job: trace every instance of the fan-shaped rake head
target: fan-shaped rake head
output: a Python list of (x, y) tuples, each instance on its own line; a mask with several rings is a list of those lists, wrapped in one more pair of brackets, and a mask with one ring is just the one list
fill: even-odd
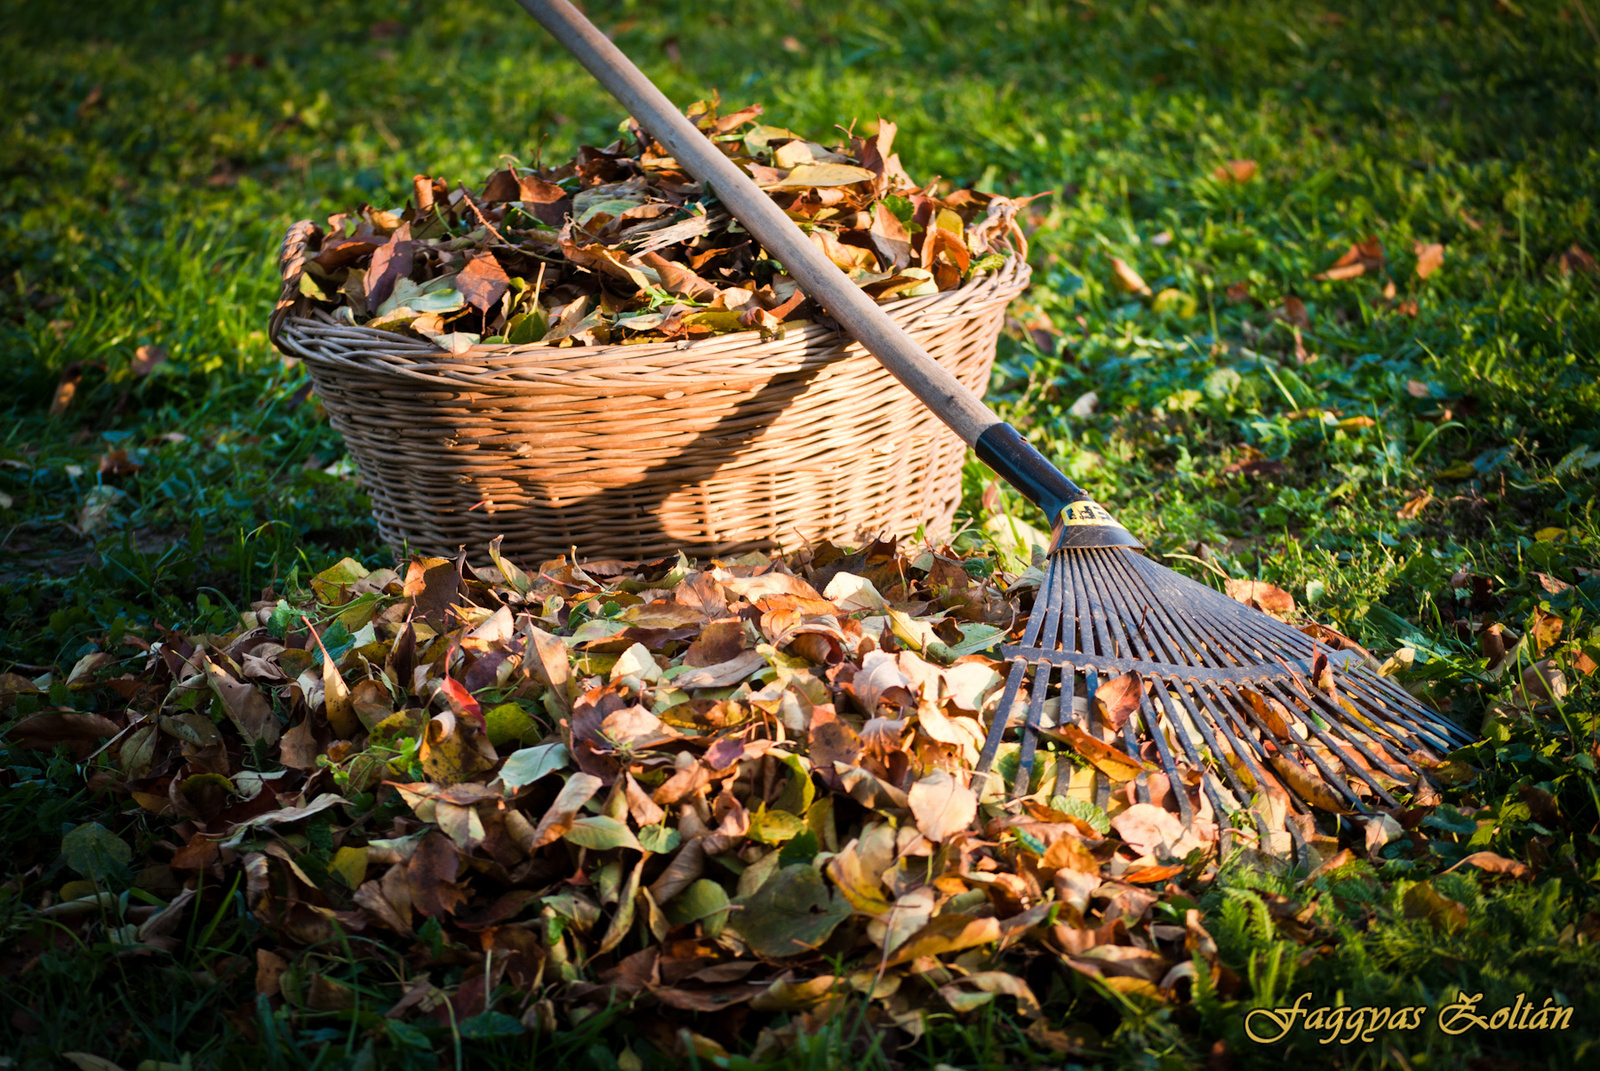
[[(1028, 792), (1039, 736), (1077, 730), (1126, 752), (1133, 764), (1150, 770), (1149, 757), (1167, 777), (1185, 826), (1193, 825), (1195, 806), (1185, 785), (1195, 786), (1217, 821), (1225, 848), (1234, 837), (1267, 842), (1274, 831), (1261, 815), (1264, 808), (1303, 814), (1311, 807), (1369, 815), (1375, 806), (1398, 806), (1390, 790), (1428, 777), (1424, 768), (1473, 738), (1350, 653), (1336, 650), (1293, 627), (1117, 546), (1053, 552), (1021, 645), (1002, 648), (1012, 667), (976, 770), (987, 774), (1024, 685), (1028, 696), (1013, 793)], [(1128, 673), (1139, 674), (1137, 709), (1121, 715), (1094, 700), (1102, 683)], [(1108, 803), (1111, 781), (1100, 772), (1095, 777), (1096, 803)], [(1152, 802), (1147, 772), (1134, 778), (1137, 801)], [(1286, 827), (1296, 851), (1301, 847), (1296, 822)]]

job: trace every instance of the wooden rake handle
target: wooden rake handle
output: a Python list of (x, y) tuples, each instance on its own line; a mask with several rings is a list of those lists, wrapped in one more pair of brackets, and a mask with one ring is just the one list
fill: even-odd
[(980, 459), (1044, 511), (1054, 530), (1052, 548), (1104, 546), (1141, 547), (1138, 541), (962, 384), (901, 329), (800, 231), (791, 220), (751, 179), (692, 124), (615, 45), (566, 0), (518, 0), (691, 174), (701, 182), (799, 283), (805, 295), (817, 301), (903, 385), (977, 453)]
[(990, 427), (1004, 422), (904, 332), (802, 233), (788, 216), (673, 105), (629, 59), (567, 0), (518, 0), (582, 64), (687, 171), (714, 191), (716, 197), (799, 283), (806, 295), (817, 301), (892, 374), (970, 446)]

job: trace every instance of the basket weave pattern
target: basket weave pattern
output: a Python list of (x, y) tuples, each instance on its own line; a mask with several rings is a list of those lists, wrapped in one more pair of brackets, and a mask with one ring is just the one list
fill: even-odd
[[(281, 249), (282, 294), (270, 321), (270, 338), (284, 354), (304, 360), (335, 428), (341, 433), (371, 496), (380, 533), (396, 549), (453, 556), (463, 544), (473, 554), (503, 534), (502, 554), (537, 563), (577, 549), (583, 556), (643, 560), (684, 552), (702, 557), (795, 546), (822, 538), (851, 543), (880, 533), (908, 534), (924, 523), (931, 534), (946, 531), (959, 500), (965, 446), (858, 345), (830, 326), (814, 325), (765, 342), (749, 331), (690, 342), (578, 347), (479, 345), (457, 355), (402, 335), (338, 323), (299, 296), (299, 276), (318, 232), (307, 220), (290, 228)], [(1006, 306), (1028, 283), (1026, 259), (1013, 255), (1000, 270), (979, 276), (958, 290), (886, 304), (884, 309), (944, 367), (981, 396), (987, 383)]]

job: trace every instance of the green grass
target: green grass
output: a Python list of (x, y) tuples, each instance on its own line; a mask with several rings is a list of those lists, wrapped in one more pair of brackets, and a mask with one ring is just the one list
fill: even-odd
[[(1600, 564), (1600, 304), (1596, 276), (1558, 270), (1569, 246), (1600, 251), (1599, 47), (1580, 4), (1019, 3), (741, 4), (719, 3), (590, 3), (591, 12), (680, 104), (713, 92), (813, 135), (882, 113), (902, 126), (897, 146), (911, 174), (1021, 194), (1054, 189), (1029, 221), (1036, 284), (1003, 343), (990, 398), (1153, 548), (1196, 577), (1251, 576), (1279, 583), (1321, 618), (1374, 648), (1415, 650), (1411, 681), (1490, 737), (1470, 757), (1484, 772), (1450, 799), (1490, 808), (1497, 827), (1329, 884), (1317, 910), (1330, 949), (1302, 966), (1249, 902), (1256, 875), (1233, 875), (1213, 895), (1224, 954), (1255, 995), (1118, 1016), (1081, 991), (1059, 997), (1092, 1018), (1114, 1065), (1200, 1067), (1219, 1036), (1241, 1060), (1339, 1059), (1360, 1067), (1438, 1067), (1480, 1054), (1575, 1067), (1589, 1039), (1419, 1035), (1384, 1046), (1250, 1048), (1237, 1001), (1344, 988), (1351, 1003), (1430, 1002), (1457, 983), (1497, 994), (1559, 990), (1578, 1003), (1600, 993), (1586, 919), (1596, 900), (1595, 683), (1571, 666), (1576, 646), (1600, 644)], [(0, 44), (0, 364), (7, 386), (0, 444), (0, 671), (63, 668), (128, 627), (221, 630), (273, 580), (349, 555), (388, 561), (320, 405), (266, 341), (277, 242), (289, 223), (364, 202), (398, 203), (417, 171), (475, 181), (503, 154), (554, 159), (611, 138), (620, 110), (511, 3), (367, 5), (290, 3), (4, 5)], [(44, 951), (26, 987), (1, 990), (0, 1048), (31, 1068), (74, 1046), (197, 1066), (252, 1061), (263, 1035), (268, 1066), (432, 1066), (438, 1040), (279, 1021), (252, 1001), (251, 922), (235, 894), (203, 897), (209, 939), (170, 964), (125, 963), (104, 949)], [(14, 754), (3, 792), (4, 848), (25, 885), (61, 880), (59, 831), (99, 813), (78, 766)], [(1476, 611), (1523, 635), (1539, 611), (1560, 615), (1570, 694), (1558, 716), (1529, 718), (1510, 709), (1515, 671), (1492, 677), (1465, 622)], [(1471, 922), (1455, 935), (1401, 916), (1405, 884), (1465, 855), (1468, 845), (1546, 861), (1533, 888), (1462, 882)], [(901, 1063), (1039, 1062), (1003, 1017), (936, 1025), (933, 1042), (896, 1054)], [(560, 1033), (539, 1056), (610, 1069), (624, 1017)], [(1311, 278), (1369, 234), (1389, 253), (1387, 274), (1330, 282)], [(1113, 256), (1194, 304), (1164, 312), (1112, 288)], [(27, 958), (50, 944), (13, 898), (0, 901), (8, 957)], [(1530, 831), (1525, 786), (1555, 793), (1565, 826)], [(835, 1032), (789, 1050), (787, 1066), (830, 1067), (843, 1038)], [(467, 1044), (475, 1064), (526, 1065), (525, 1040)], [(75, 361), (84, 375), (64, 416), (47, 415), (58, 378)], [(1304, 301), (1310, 324), (1296, 335), (1271, 313), (1290, 295)], [(1228, 159), (1255, 159), (1260, 174), (1243, 185), (1210, 177)], [(146, 377), (131, 370), (136, 346), (162, 345), (171, 358)], [(1441, 270), (1418, 280), (1413, 245), (1443, 242)], [(98, 474), (100, 456), (121, 448), (144, 466), (129, 475)], [(1460, 571), (1491, 578), (1486, 605), (1450, 581)], [(1282, 462), (1276, 475), (1230, 475), (1228, 465), (1251, 459)], [(111, 502), (102, 527), (80, 534), (85, 502)], [(975, 512), (986, 477), (974, 463), (967, 483)], [(1396, 513), (1422, 492), (1435, 499), (1410, 520)], [(1090, 390), (1099, 406), (1081, 418), (1067, 410)], [(34, 1033), (9, 1017), (33, 1001)], [(1580, 586), (1552, 595), (1534, 573)]]

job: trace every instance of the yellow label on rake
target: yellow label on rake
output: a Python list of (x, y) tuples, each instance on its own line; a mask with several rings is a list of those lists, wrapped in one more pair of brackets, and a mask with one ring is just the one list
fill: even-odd
[(1091, 500), (1084, 499), (1073, 503), (1064, 508), (1060, 517), (1060, 522), (1066, 525), (1103, 525), (1108, 524), (1121, 527), (1105, 509)]

